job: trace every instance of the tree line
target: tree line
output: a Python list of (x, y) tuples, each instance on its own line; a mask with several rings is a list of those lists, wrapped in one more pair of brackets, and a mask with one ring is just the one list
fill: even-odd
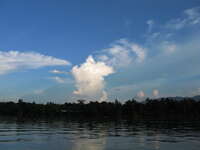
[(106, 101), (104, 102), (94, 102), (92, 101), (87, 103), (83, 100), (79, 100), (75, 103), (67, 102), (63, 104), (57, 104), (49, 102), (45, 104), (36, 104), (35, 102), (29, 103), (31, 102), (25, 102), (21, 99), (18, 100), (18, 102), (0, 102), (0, 116), (7, 117), (14, 117), (20, 119), (40, 119), (44, 118), (55, 119), (61, 118), (72, 119), (82, 118), (83, 119), (125, 119), (134, 120), (132, 119), (141, 120), (175, 120), (179, 119), (184, 120), (200, 120), (200, 101), (197, 101), (191, 98), (186, 98), (182, 100), (176, 100), (168, 98), (155, 99), (151, 99), (147, 98), (144, 102), (139, 102), (134, 99), (129, 100), (123, 103), (117, 100), (113, 102)]

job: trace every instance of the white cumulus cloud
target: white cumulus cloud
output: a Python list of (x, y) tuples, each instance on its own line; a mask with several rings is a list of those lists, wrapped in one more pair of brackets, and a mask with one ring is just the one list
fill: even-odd
[(95, 98), (99, 98), (99, 101), (103, 101), (107, 99), (107, 94), (104, 90), (105, 83), (104, 78), (104, 77), (114, 73), (114, 71), (112, 67), (105, 64), (104, 62), (97, 61), (96, 62), (92, 56), (89, 56), (84, 63), (79, 66), (74, 66), (71, 71), (71, 72), (75, 79), (76, 85), (77, 90), (74, 91), (74, 94), (84, 96)]
[(140, 98), (144, 98), (145, 96), (145, 95), (144, 91), (140, 91), (137, 93), (137, 97)]
[(143, 102), (145, 99), (146, 95), (144, 91), (142, 90), (141, 90), (138, 92), (137, 93), (135, 97), (135, 99), (139, 102)]
[(50, 66), (56, 66), (67, 65), (71, 65), (69, 64), (71, 63), (66, 60), (56, 58), (51, 56), (47, 56), (39, 53), (33, 52), (28, 52), (10, 51), (0, 51), (0, 74), (5, 74), (7, 73), (25, 69), (33, 69)]
[(159, 95), (159, 90), (158, 89), (154, 89), (152, 93), (153, 97), (157, 98)]

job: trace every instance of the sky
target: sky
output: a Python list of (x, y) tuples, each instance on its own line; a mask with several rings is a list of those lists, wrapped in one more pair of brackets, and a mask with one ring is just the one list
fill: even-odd
[(56, 103), (73, 102), (79, 99), (86, 99), (90, 101), (112, 101), (116, 99), (123, 101), (134, 98), (141, 101), (148, 97), (153, 98), (172, 96), (189, 96), (200, 95), (200, 0), (147, 0), (72, 0), (20, 0), (16, 1), (10, 0), (0, 0), (0, 101), (17, 101), (17, 99), (22, 98), (26, 101), (34, 101), (37, 103), (45, 103), (50, 101)]

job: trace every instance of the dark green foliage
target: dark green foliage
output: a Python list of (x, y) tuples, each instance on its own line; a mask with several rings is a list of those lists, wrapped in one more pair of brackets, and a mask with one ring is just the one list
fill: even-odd
[(56, 103), (37, 104), (34, 102), (32, 103), (24, 102), (21, 98), (17, 103), (13, 102), (0, 102), (0, 116), (8, 116), (15, 117), (19, 119), (33, 119), (48, 118), (52, 119), (63, 118), (70, 118), (74, 119), (78, 118), (87, 119), (95, 119), (99, 118), (104, 119), (126, 119), (133, 120), (131, 119), (160, 120), (176, 120), (180, 119), (185, 120), (200, 120), (200, 101), (196, 101), (190, 98), (187, 98), (183, 100), (178, 101), (168, 98), (163, 98), (158, 100), (148, 99), (145, 102), (141, 103), (133, 99), (127, 101), (123, 104), (116, 100), (113, 102), (92, 102), (86, 103), (85, 100), (80, 100), (76, 103), (54, 104)]

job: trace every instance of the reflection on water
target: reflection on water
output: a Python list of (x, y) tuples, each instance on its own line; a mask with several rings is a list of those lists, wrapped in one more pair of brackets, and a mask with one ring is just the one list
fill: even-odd
[(183, 150), (188, 150), (189, 149), (198, 150), (200, 146), (200, 122), (184, 122), (180, 123), (168, 122), (136, 122), (128, 123), (124, 121), (118, 122), (96, 122), (92, 121), (88, 122), (68, 121), (47, 122), (43, 121), (37, 122), (26, 122), (0, 121), (0, 150), (23, 150), (27, 149), (30, 150), (52, 150), (56, 149), (63, 150), (129, 150), (133, 149), (142, 150), (146, 149), (151, 150), (159, 150), (157, 149), (166, 150), (170, 149)]

